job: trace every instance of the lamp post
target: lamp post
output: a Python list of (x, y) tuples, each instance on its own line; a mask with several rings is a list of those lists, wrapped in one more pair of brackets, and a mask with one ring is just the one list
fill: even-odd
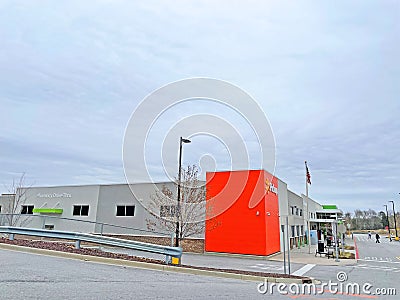
[(181, 178), (181, 174), (182, 154), (182, 147), (183, 143), (190, 143), (191, 141), (187, 139), (180, 137), (179, 159), (178, 181), (177, 198), (177, 202), (176, 215), (177, 219), (176, 224), (176, 229), (175, 246), (179, 248), (180, 225), (180, 198), (181, 190), (180, 192)]
[(392, 203), (394, 218), (395, 235), (395, 237), (396, 241), (398, 236), (397, 231), (396, 216), (395, 210), (394, 201), (388, 201)]
[(389, 236), (390, 242), (391, 240), (390, 228), (389, 217), (388, 212), (387, 205), (382, 205), (385, 206), (386, 211), (387, 223)]
[(338, 233), (338, 217), (336, 212), (335, 214), (335, 224), (334, 222), (335, 230), (332, 232), (334, 233), (335, 245), (335, 261), (338, 262), (339, 262), (339, 258), (338, 243), (337, 237)]

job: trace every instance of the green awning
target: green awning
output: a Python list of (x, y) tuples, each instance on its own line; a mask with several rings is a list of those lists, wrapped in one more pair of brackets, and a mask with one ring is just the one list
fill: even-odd
[(322, 205), (323, 209), (337, 209), (337, 206), (335, 205)]
[(33, 213), (50, 214), (61, 214), (63, 213), (63, 209), (57, 208), (34, 208), (33, 211)]

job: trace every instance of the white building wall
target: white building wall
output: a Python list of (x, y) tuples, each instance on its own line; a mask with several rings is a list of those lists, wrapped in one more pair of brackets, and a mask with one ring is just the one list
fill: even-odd
[[(24, 205), (33, 205), (35, 209), (40, 208), (54, 208), (63, 209), (62, 214), (49, 214), (37, 213), (20, 217), (20, 222), (14, 225), (36, 228), (43, 228), (45, 225), (54, 226), (54, 230), (64, 230), (68, 231), (125, 234), (153, 234), (162, 233), (162, 235), (169, 235), (172, 233), (158, 228), (152, 231), (147, 227), (147, 221), (152, 219), (153, 215), (148, 210), (151, 196), (153, 195), (165, 185), (176, 195), (176, 185), (172, 182), (164, 183), (146, 183), (130, 185), (124, 184), (100, 185), (67, 186), (49, 187), (34, 187), (25, 189), (25, 198), (20, 203)], [(117, 205), (135, 205), (135, 211), (134, 216), (117, 216)], [(73, 215), (73, 205), (89, 205), (89, 212), (88, 216), (79, 216)], [(10, 196), (2, 195), (0, 199), (0, 205), (3, 209), (2, 213), (7, 213), (6, 208), (10, 200)], [(153, 213), (159, 215), (159, 208), (154, 208)], [(20, 204), (15, 213), (20, 213), (21, 209)], [(98, 223), (105, 223), (111, 225), (102, 225)], [(121, 227), (135, 228), (135, 230)]]
[[(147, 225), (147, 221), (153, 218), (148, 209), (149, 207), (150, 197), (155, 194), (157, 189), (161, 189), (163, 185), (167, 185), (173, 192), (176, 187), (173, 183), (159, 183), (155, 184), (149, 183), (142, 183), (129, 186), (128, 184), (108, 185), (104, 185), (100, 186), (99, 201), (97, 215), (97, 222), (111, 224), (126, 227), (136, 228), (138, 230), (130, 230), (113, 226), (103, 226), (103, 233), (111, 233), (152, 234)], [(116, 211), (118, 205), (135, 205), (135, 212), (134, 216), (117, 216)], [(96, 232), (100, 232), (101, 228), (97, 225)], [(160, 229), (155, 230), (160, 232), (167, 233)], [(159, 214), (158, 208), (154, 213)]]
[[(31, 221), (24, 226), (31, 227), (41, 228), (44, 221), (46, 225), (54, 225), (54, 230), (61, 230), (83, 232), (94, 232), (95, 223), (71, 221), (60, 219), (60, 217), (65, 218), (69, 218), (82, 221), (88, 221), (95, 222), (96, 220), (99, 185), (88, 185), (86, 186), (70, 186), (48, 187), (35, 187), (26, 189), (25, 195), (26, 197), (24, 205), (34, 205), (34, 208), (58, 208), (63, 209), (62, 214), (48, 214), (48, 215), (36, 213), (32, 216), (30, 216)], [(89, 205), (89, 209), (88, 216), (73, 216), (73, 205)], [(47, 218), (43, 221), (45, 216)]]
[(0, 196), (0, 213), (10, 213), (9, 208), (9, 203), (15, 199), (15, 195), (11, 194), (3, 194), (1, 195)]
[[(287, 184), (278, 178), (278, 200), (279, 208), (280, 230), (280, 248), (283, 252), (283, 243), (285, 240), (287, 245), (286, 236), (286, 227), (284, 227), (284, 233), (282, 230), (282, 226), (285, 226), (286, 222), (286, 216), (288, 216), (288, 193)], [(285, 237), (283, 236), (285, 233)]]
[[(304, 235), (305, 230), (304, 223), (304, 214), (305, 214), (304, 210), (303, 201), (302, 197), (289, 190), (288, 192), (289, 206), (289, 222), (290, 226), (295, 226), (294, 235), (295, 236), (291, 235), (293, 234), (291, 227), (290, 230), (290, 236), (291, 238), (296, 237), (303, 235)], [(303, 231), (301, 231), (301, 227), (302, 225)]]
[[(312, 230), (314, 226), (315, 228), (316, 226), (316, 224), (311, 221), (314, 219), (316, 219), (316, 213), (317, 211), (321, 211), (323, 209), (322, 205), (317, 202), (309, 197), (307, 199), (307, 196), (303, 194), (302, 193), (303, 204), (305, 208), (305, 211), (307, 211), (307, 204), (308, 206), (308, 211), (309, 219), (311, 220), (310, 225)], [(305, 217), (305, 222), (306, 224), (307, 220)]]

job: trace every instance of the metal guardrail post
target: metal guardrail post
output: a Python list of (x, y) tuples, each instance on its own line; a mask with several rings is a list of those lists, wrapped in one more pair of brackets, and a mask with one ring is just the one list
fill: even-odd
[[(172, 259), (172, 257), (168, 255), (166, 255), (166, 259), (165, 261), (167, 265), (171, 263)], [(174, 235), (175, 233), (173, 232), (170, 234), (171, 238), (171, 247), (175, 246), (174, 245)]]
[(12, 241), (14, 240), (14, 234), (9, 234), (9, 240)]
[(81, 241), (80, 240), (76, 240), (75, 243), (75, 247), (76, 249), (80, 249), (81, 247), (80, 248)]
[(46, 221), (46, 216), (43, 217), (42, 229), (45, 229)]
[(103, 228), (104, 224), (102, 222), (101, 224), (100, 231), (100, 235), (103, 235)]

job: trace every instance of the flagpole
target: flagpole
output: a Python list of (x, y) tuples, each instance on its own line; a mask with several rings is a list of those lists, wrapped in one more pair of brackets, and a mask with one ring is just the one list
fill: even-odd
[(309, 205), (308, 188), (308, 171), (307, 162), (305, 161), (306, 172), (305, 181), (306, 189), (307, 207), (307, 224), (308, 238), (307, 236), (308, 244), (308, 250), (309, 254), (311, 254), (311, 250), (310, 229), (310, 220)]

